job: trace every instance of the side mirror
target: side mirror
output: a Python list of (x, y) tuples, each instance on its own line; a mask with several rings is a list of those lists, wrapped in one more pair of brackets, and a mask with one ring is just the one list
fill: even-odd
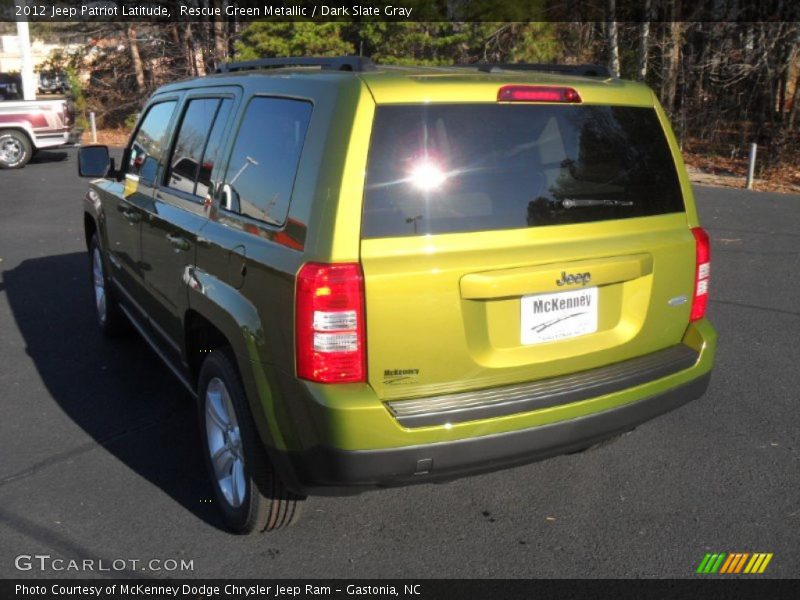
[(159, 165), (158, 160), (154, 157), (147, 155), (139, 170), (139, 184), (150, 187), (154, 187), (156, 180)]
[(109, 173), (111, 166), (111, 161), (108, 147), (104, 145), (93, 145), (79, 148), (78, 155), (78, 172), (81, 177), (103, 178)]
[(240, 212), (240, 198), (239, 194), (234, 187), (227, 183), (221, 187), (221, 208), (228, 211), (235, 212)]

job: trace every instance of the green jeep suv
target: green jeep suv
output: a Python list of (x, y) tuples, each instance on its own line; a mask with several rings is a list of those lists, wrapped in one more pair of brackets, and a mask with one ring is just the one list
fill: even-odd
[(215, 75), (164, 86), (147, 103), (118, 166), (103, 145), (81, 148), (79, 171), (92, 180), (83, 207), (98, 323), (109, 336), (134, 326), (196, 399), (205, 452), (218, 503), (232, 531), (265, 531), (296, 521), (306, 494), (333, 494), (458, 477), (586, 448), (704, 394), (715, 354), (716, 334), (705, 316), (709, 278), (709, 239), (699, 225), (690, 185), (668, 120), (650, 88), (614, 78), (602, 67), (519, 64), (437, 68), (383, 67), (360, 57), (271, 59), (223, 65)]

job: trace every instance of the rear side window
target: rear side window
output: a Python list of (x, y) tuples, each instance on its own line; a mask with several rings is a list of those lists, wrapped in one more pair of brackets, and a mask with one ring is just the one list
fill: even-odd
[(295, 178), (313, 106), (306, 101), (263, 97), (256, 97), (249, 103), (234, 144), (227, 170), (226, 181), (229, 198), (228, 209), (271, 224), (281, 225), (286, 219)]
[(190, 100), (185, 111), (175, 143), (170, 162), (170, 166), (165, 178), (167, 184), (170, 188), (201, 197), (207, 193), (211, 175), (219, 148), (219, 142), (227, 117), (219, 107), (225, 103), (229, 111), (230, 100), (221, 100), (217, 98), (201, 98)]
[(684, 211), (683, 201), (674, 162), (655, 111), (650, 108), (578, 105), (461, 105), (382, 106), (377, 108), (370, 145), (363, 214), (362, 237), (369, 238), (508, 229), (639, 217)]
[(165, 153), (163, 146), (166, 142), (165, 135), (176, 104), (174, 100), (153, 105), (147, 112), (132, 143), (127, 173), (133, 175), (142, 177), (149, 181), (154, 181), (158, 169), (158, 165)]
[(200, 197), (205, 197), (208, 193), (211, 183), (211, 176), (214, 167), (219, 159), (224, 139), (225, 126), (228, 120), (233, 102), (231, 99), (222, 99), (215, 118), (213, 127), (208, 139), (201, 164), (198, 174), (198, 179), (195, 194)]

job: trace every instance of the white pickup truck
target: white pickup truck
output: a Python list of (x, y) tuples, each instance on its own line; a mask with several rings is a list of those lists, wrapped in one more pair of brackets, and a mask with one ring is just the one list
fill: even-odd
[(28, 101), (20, 100), (4, 100), (0, 97), (0, 169), (22, 168), (38, 150), (79, 144), (81, 131), (74, 126), (74, 118), (70, 101), (66, 98)]

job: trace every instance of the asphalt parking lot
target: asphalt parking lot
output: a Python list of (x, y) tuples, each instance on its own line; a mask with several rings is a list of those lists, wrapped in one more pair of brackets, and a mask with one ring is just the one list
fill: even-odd
[[(613, 444), (595, 450), (445, 484), (378, 491), (347, 498), (311, 498), (299, 525), (278, 533), (244, 538), (222, 531), (205, 474), (193, 409), (178, 383), (139, 338), (104, 342), (94, 325), (82, 228), (81, 201), (87, 185), (76, 176), (74, 151), (48, 153), (24, 169), (0, 173), (0, 577), (85, 576), (306, 577), (691, 577), (706, 552), (774, 552), (765, 576), (796, 577), (800, 570), (800, 265), (800, 197), (708, 187), (695, 188), (701, 217), (714, 242), (710, 316), (720, 335), (718, 359), (709, 392), (703, 398), (643, 426)], [(67, 560), (129, 561), (120, 573), (16, 569), (15, 557), (38, 554)], [(165, 571), (169, 559), (192, 561), (192, 571)], [(155, 558), (162, 569), (140, 568)]]

